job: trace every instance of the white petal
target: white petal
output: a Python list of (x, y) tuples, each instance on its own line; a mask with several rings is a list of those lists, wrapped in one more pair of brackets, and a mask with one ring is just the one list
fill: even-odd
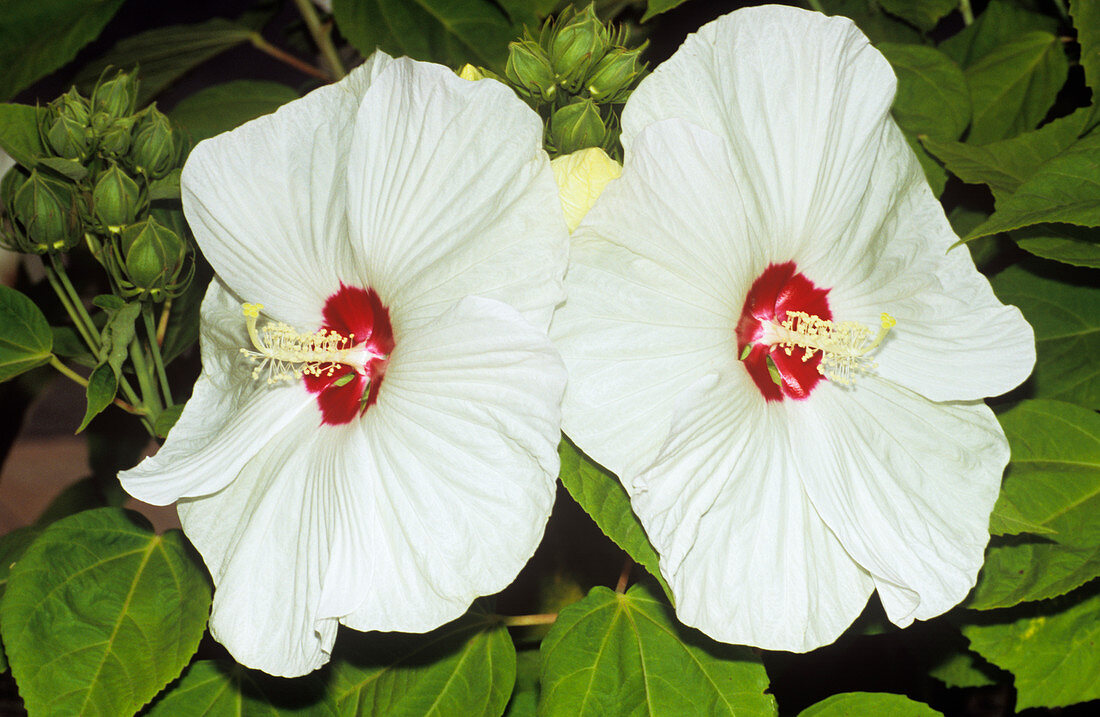
[(531, 327), (516, 311), (499, 302), (471, 297), (398, 343), (375, 405), (360, 420), (362, 439), (348, 462), (359, 468), (338, 489), (341, 516), (322, 603), (322, 614), (340, 614), (343, 623), (360, 630), (427, 631), (462, 614), (474, 598), (500, 591), (512, 581), (538, 545), (554, 500), (560, 433), (560, 399), (565, 380), (564, 367), (544, 334)]
[(197, 145), (188, 158), (180, 183), (185, 214), (205, 257), (233, 291), (250, 302), (262, 303), (270, 314), (291, 324), (312, 328), (320, 325), (324, 300), (339, 288), (341, 268), (351, 264), (351, 249), (347, 241), (346, 190), (345, 178), (357, 107), (371, 82), (393, 59), (379, 52), (339, 83), (322, 87), (274, 112)]
[(347, 431), (318, 429), (316, 417), (303, 413), (267, 442), (226, 488), (210, 496), (181, 500), (178, 509), (184, 531), (203, 557), (216, 584), (210, 624), (211, 634), (228, 649), (238, 663), (276, 675), (295, 676), (309, 672), (327, 662), (339, 623), (335, 617), (318, 612), (333, 536), (340, 513), (333, 485), (362, 470), (346, 459)]
[(781, 5), (742, 9), (706, 24), (638, 86), (626, 106), (623, 117), (623, 141), (628, 157), (638, 134), (649, 124), (670, 118), (684, 119), (723, 137), (729, 144), (728, 157), (748, 206), (756, 213), (772, 244), (787, 256), (772, 257), (777, 263), (797, 258), (802, 247), (831, 243), (844, 232), (866, 189), (894, 95), (895, 78), (887, 62), (847, 18), (831, 17)]
[(722, 145), (714, 135), (684, 123), (666, 122), (663, 131), (646, 132), (628, 158), (621, 178), (611, 183), (573, 236), (566, 286), (568, 301), (556, 312), (550, 333), (566, 362), (570, 377), (563, 409), (565, 431), (587, 454), (619, 475), (650, 462), (669, 429), (673, 402), (679, 393), (715, 368), (738, 369), (735, 329), (756, 259), (748, 242), (730, 240), (747, 233), (736, 187), (724, 165), (706, 162)]
[(873, 578), (889, 618), (900, 626), (943, 613), (961, 601), (974, 584), (988, 538), (988, 521), (1009, 456), (1008, 444), (992, 412), (982, 403), (934, 403), (876, 377), (864, 377), (850, 390), (825, 382), (808, 401), (787, 402), (793, 452), (809, 496), (818, 513), (850, 554)]
[(351, 149), (349, 181), (350, 220), (364, 272), (360, 282), (373, 287), (388, 306), (401, 308), (395, 319), (395, 331), (433, 318), (466, 295), (478, 295), (502, 301), (520, 310), (534, 325), (546, 328), (554, 306), (562, 299), (561, 281), (567, 254), (567, 234), (549, 161), (541, 148), (542, 122), (506, 86), (494, 81), (467, 82), (444, 67), (400, 59), (393, 62), (371, 85), (359, 110), (355, 136)]
[(270, 386), (251, 377), (251, 365), (240, 355), (240, 348), (248, 345), (239, 303), (215, 278), (210, 285), (201, 308), (200, 338), (203, 358), (203, 369), (182, 414), (163, 445), (154, 456), (147, 458), (134, 468), (118, 474), (124, 489), (136, 498), (155, 505), (166, 505), (182, 497), (200, 496), (220, 490), (290, 421), (316, 401), (299, 383)]
[(787, 430), (780, 405), (766, 404), (747, 376), (734, 374), (723, 380), (703, 379), (683, 397), (684, 409), (655, 463), (637, 478), (632, 504), (661, 558), (661, 569), (675, 595), (677, 616), (717, 640), (778, 650), (804, 652), (834, 641), (861, 612), (873, 588), (870, 577), (860, 569), (821, 520), (807, 498), (789, 452)]

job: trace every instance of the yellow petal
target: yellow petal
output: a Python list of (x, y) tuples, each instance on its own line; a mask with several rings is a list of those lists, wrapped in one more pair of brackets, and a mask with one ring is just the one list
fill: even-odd
[(621, 164), (610, 158), (601, 148), (586, 148), (555, 159), (550, 163), (559, 187), (560, 199), (570, 233), (574, 231), (609, 182), (621, 176), (622, 170)]

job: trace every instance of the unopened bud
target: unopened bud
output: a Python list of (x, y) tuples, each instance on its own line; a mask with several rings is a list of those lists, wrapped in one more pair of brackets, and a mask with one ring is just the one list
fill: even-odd
[(550, 45), (550, 58), (552, 66), (564, 86), (571, 91), (576, 91), (590, 71), (603, 57), (609, 48), (610, 34), (595, 14), (594, 5), (589, 5), (585, 10), (577, 14), (556, 31)]
[(601, 117), (597, 105), (591, 100), (585, 99), (576, 101), (555, 111), (550, 120), (550, 133), (552, 146), (560, 154), (567, 154), (588, 147), (598, 147), (604, 144), (606, 137), (606, 126)]
[(530, 40), (514, 41), (509, 44), (509, 53), (505, 69), (505, 74), (512, 84), (529, 96), (551, 101), (557, 93), (557, 80), (549, 59), (538, 43)]
[(99, 148), (103, 154), (114, 157), (120, 157), (126, 154), (132, 143), (132, 129), (134, 122), (133, 118), (126, 117), (113, 120), (99, 136)]
[(67, 159), (79, 161), (86, 160), (90, 152), (89, 111), (87, 100), (73, 87), (69, 92), (50, 103), (42, 130), (49, 148), (58, 156)]
[(158, 300), (172, 293), (187, 257), (186, 243), (174, 232), (150, 217), (143, 221), (126, 227), (122, 234), (120, 244), (123, 269), (128, 283), (132, 285), (132, 294), (139, 294)]
[(631, 86), (641, 73), (638, 64), (640, 50), (626, 50), (622, 48), (612, 48), (594, 68), (587, 81), (587, 89), (590, 96), (599, 102), (615, 102), (624, 100)]
[(154, 105), (143, 112), (134, 132), (131, 148), (131, 160), (135, 168), (144, 173), (151, 179), (159, 179), (170, 173), (176, 166), (178, 158), (178, 148), (175, 142), (170, 122), (164, 114), (157, 110)]
[(35, 169), (14, 195), (11, 208), (13, 216), (21, 226), (27, 242), (26, 251), (37, 253), (51, 253), (70, 249), (81, 237), (81, 228), (77, 212), (77, 198), (70, 184), (47, 178)]
[(135, 112), (138, 91), (136, 78), (128, 73), (120, 71), (113, 78), (106, 80), (101, 78), (93, 91), (91, 104), (94, 112), (104, 112), (112, 118), (128, 117)]
[(96, 220), (111, 231), (120, 231), (123, 226), (133, 223), (143, 208), (143, 193), (139, 184), (113, 163), (109, 168), (100, 175), (93, 190), (93, 214)]

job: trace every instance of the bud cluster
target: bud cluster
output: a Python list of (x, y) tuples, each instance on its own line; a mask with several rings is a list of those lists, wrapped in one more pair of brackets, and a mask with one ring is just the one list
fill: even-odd
[(73, 251), (84, 241), (111, 276), (111, 284), (120, 295), (159, 301), (182, 292), (190, 279), (192, 261), (184, 233), (165, 226), (151, 217), (151, 187), (179, 167), (185, 152), (184, 140), (154, 104), (138, 111), (138, 83), (134, 75), (120, 71), (111, 76), (104, 72), (88, 98), (74, 87), (37, 113), (41, 154), (8, 172), (0, 183), (0, 204), (7, 216), (0, 228), (0, 243), (22, 253), (49, 254)]
[(546, 146), (552, 155), (563, 155), (588, 147), (600, 147), (617, 157), (619, 128), (615, 106), (623, 103), (645, 70), (645, 63), (639, 59), (645, 45), (630, 50), (624, 45), (627, 33), (624, 28), (613, 29), (599, 20), (592, 5), (579, 12), (569, 8), (555, 19), (548, 19), (536, 37), (527, 31), (523, 38), (511, 43), (503, 80), (546, 120)]

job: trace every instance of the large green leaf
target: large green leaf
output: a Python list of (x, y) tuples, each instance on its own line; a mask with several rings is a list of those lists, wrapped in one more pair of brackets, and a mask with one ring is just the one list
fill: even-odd
[(989, 673), (996, 673), (1000, 671), (974, 653), (966, 650), (962, 650), (952, 653), (942, 660), (929, 671), (930, 676), (942, 682), (949, 687), (967, 688), (989, 686), (998, 683)]
[(239, 80), (224, 83), (205, 88), (178, 103), (169, 115), (174, 122), (189, 132), (196, 142), (234, 128), (250, 120), (273, 112), (282, 105), (299, 97), (296, 91), (282, 83), (263, 81)]
[(1021, 134), (1013, 138), (984, 145), (940, 140), (932, 136), (922, 138), (923, 145), (954, 174), (967, 183), (988, 185), (999, 203), (1017, 190), (1021, 184), (1033, 176), (1043, 164), (1074, 144), (1083, 131), (1091, 113), (1090, 108), (1081, 108), (1072, 114), (1054, 121), (1037, 130)]
[(176, 681), (154, 702), (146, 717), (192, 717), (196, 715), (208, 715), (212, 717), (274, 717), (290, 715), (317, 717), (335, 714), (332, 706), (324, 701), (324, 673), (315, 673), (307, 677), (290, 680), (272, 677), (227, 661), (206, 660), (192, 663)]
[(878, 47), (893, 67), (898, 79), (898, 86), (893, 107), (894, 117), (903, 130), (944, 140), (956, 140), (969, 124), (971, 111), (969, 90), (961, 69), (952, 59), (936, 49), (925, 46), (889, 43), (881, 43)]
[(47, 110), (30, 106), (10, 103), (0, 103), (0, 148), (18, 163), (29, 168), (34, 167), (38, 158), (46, 154), (37, 125)]
[(333, 13), (340, 31), (362, 54), (367, 55), (380, 48), (392, 54), (406, 54), (417, 59), (435, 61), (455, 67), (467, 62), (502, 71), (507, 54), (507, 45), (521, 32), (492, 0), (333, 0)]
[(759, 658), (748, 648), (714, 643), (698, 632), (679, 625), (668, 604), (660, 600), (641, 582), (622, 595), (602, 587), (594, 588), (584, 599), (564, 609), (542, 643), (542, 682), (539, 715), (587, 716), (690, 714), (695, 715), (775, 715), (777, 710), (773, 696), (765, 694), (769, 681)]
[(930, 30), (944, 17), (955, 9), (958, 4), (958, 0), (879, 0), (883, 9), (925, 31)]
[(1081, 48), (1080, 63), (1085, 72), (1086, 83), (1093, 89), (1093, 104), (1100, 104), (1100, 3), (1095, 0), (1073, 0), (1070, 6), (1070, 10), (1074, 25), (1077, 31), (1078, 39)]
[(685, 0), (648, 0), (646, 10), (641, 21), (645, 22), (655, 16), (668, 11), (682, 4)]
[(995, 276), (991, 282), (997, 295), (1002, 301), (1018, 306), (1035, 331), (1037, 354), (1036, 367), (1030, 382), (1034, 397), (1062, 400), (1100, 410), (1100, 361), (1095, 360), (1100, 354), (1100, 288), (1093, 273), (1088, 272), (1073, 281), (1061, 281), (1051, 275), (1051, 265), (1036, 264), (1027, 267), (1016, 264)]
[(1078, 226), (1052, 223), (1036, 225), (1012, 232), (1008, 235), (1023, 249), (1036, 256), (1076, 266), (1100, 269), (1100, 228)]
[(889, 715), (893, 717), (934, 717), (942, 714), (925, 704), (914, 701), (902, 695), (886, 693), (853, 692), (834, 695), (805, 709), (799, 713), (799, 717), (863, 717), (869, 715)]
[(659, 580), (666, 593), (671, 597), (671, 593), (659, 571), (659, 558), (649, 541), (643, 528), (632, 510), (629, 497), (618, 479), (611, 473), (587, 457), (567, 439), (563, 439), (558, 449), (561, 460), (560, 478), (562, 483), (576, 502), (587, 512), (603, 533), (628, 554), (635, 562), (640, 564)]
[(329, 692), (339, 714), (351, 716), (373, 714), (395, 717), (448, 717), (452, 715), (495, 717), (503, 713), (515, 683), (516, 665), (515, 649), (505, 627), (493, 617), (476, 610), (462, 618), (425, 635), (384, 634), (353, 635), (346, 632), (341, 634), (333, 664)]
[(1079, 406), (1058, 401), (1032, 400), (1023, 402), (1000, 416), (1000, 421), (1011, 446), (1012, 456), (994, 514), (1010, 512), (1031, 524), (1049, 531), (1043, 538), (991, 546), (978, 584), (967, 605), (978, 610), (1006, 607), (1022, 602), (1050, 598), (1067, 592), (1100, 575), (1100, 415)]
[(1048, 112), (1068, 74), (1068, 63), (1060, 39), (1050, 32), (1033, 31), (1019, 36), (996, 48), (965, 70), (965, 75), (970, 88), (973, 111), (969, 142), (983, 144), (1011, 137), (1036, 128)]
[(52, 355), (52, 333), (45, 317), (37, 306), (21, 292), (0, 284), (0, 381), (6, 381), (20, 374), (49, 362)]
[(1007, 0), (991, 0), (987, 7), (977, 18), (975, 22), (941, 43), (939, 47), (963, 67), (967, 68), (1003, 44), (1018, 36), (1034, 30), (1056, 33), (1058, 29), (1058, 21), (1054, 18), (1029, 11)]
[(503, 717), (535, 717), (537, 710), (539, 687), (540, 655), (538, 649), (529, 649), (517, 652), (517, 661), (516, 684)]
[(80, 87), (87, 89), (93, 85), (105, 67), (111, 65), (129, 70), (139, 65), (140, 86), (138, 104), (143, 106), (174, 81), (191, 69), (225, 51), (251, 39), (256, 33), (247, 26), (221, 18), (213, 18), (202, 23), (161, 27), (129, 37), (119, 42), (104, 56), (87, 66), (77, 75), (76, 82)]
[(137, 513), (104, 507), (65, 518), (47, 527), (12, 570), (0, 612), (3, 640), (21, 696), (31, 714), (100, 715), (133, 714), (181, 672), (198, 646), (208, 615), (211, 593), (206, 576), (191, 557), (181, 532), (173, 530), (157, 536)]
[(1015, 230), (1038, 224), (1056, 222), (1088, 227), (1100, 227), (1100, 133), (1092, 133), (1074, 143), (1041, 166), (1036, 173), (1021, 184), (1014, 193), (998, 202), (995, 212), (989, 219), (970, 233), (967, 239)]
[(61, 67), (74, 58), (82, 47), (96, 38), (122, 4), (123, 0), (6, 0), (2, 9), (3, 20), (0, 27), (0, 99), (9, 99), (36, 80)]
[[(2, 597), (7, 585), (9, 575), (11, 569), (34, 540), (40, 533), (42, 529), (37, 526), (28, 526), (16, 529), (0, 537), (0, 597)], [(0, 648), (0, 673), (6, 672), (8, 668), (6, 656), (2, 648)]]
[(1053, 613), (1051, 607), (1064, 607), (1060, 604), (1044, 605), (1043, 614), (1021, 618), (1010, 622), (963, 626), (963, 633), (970, 640), (972, 648), (990, 662), (1013, 673), (1017, 692), (1016, 709), (1023, 710), (1032, 707), (1059, 707), (1100, 698), (1100, 600), (1100, 594), (1075, 599), (1065, 608)]

